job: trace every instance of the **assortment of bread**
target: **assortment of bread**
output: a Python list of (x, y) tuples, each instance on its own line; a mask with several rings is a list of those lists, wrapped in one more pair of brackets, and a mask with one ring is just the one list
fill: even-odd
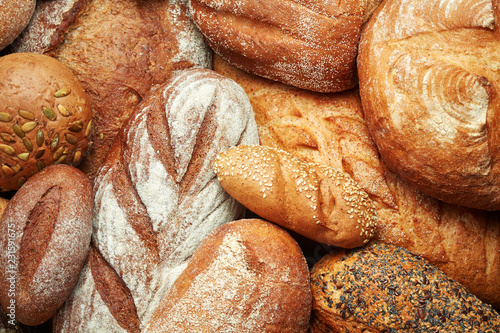
[(500, 218), (498, 205), (496, 123), (498, 68), (497, 24), (499, 5), (491, 0), (446, 1), (400, 0), (325, 1), (105, 0), (57, 0), (20, 1), (17, 9), (0, 1), (0, 27), (0, 188), (7, 192), (0, 201), (0, 304), (0, 332), (398, 332), (500, 331)]

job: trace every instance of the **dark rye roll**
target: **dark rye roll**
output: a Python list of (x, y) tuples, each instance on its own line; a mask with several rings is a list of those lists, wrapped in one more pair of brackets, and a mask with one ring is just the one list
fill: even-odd
[(482, 302), (460, 284), (448, 277), (438, 269), (420, 257), (411, 254), (408, 250), (392, 245), (374, 242), (363, 248), (345, 251), (341, 250), (327, 254), (311, 269), (311, 285), (313, 296), (313, 309), (310, 333), (322, 332), (500, 332), (500, 315), (489, 305)]

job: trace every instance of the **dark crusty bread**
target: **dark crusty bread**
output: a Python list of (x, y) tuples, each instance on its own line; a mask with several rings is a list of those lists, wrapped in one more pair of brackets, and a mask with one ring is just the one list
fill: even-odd
[(368, 194), (375, 204), (378, 218), (375, 239), (403, 247), (431, 262), (455, 280), (466, 286), (469, 290), (485, 302), (490, 303), (500, 310), (500, 213), (481, 211), (441, 202), (423, 194), (388, 169), (381, 160), (365, 122), (358, 92), (354, 90), (333, 94), (320, 94), (298, 89), (248, 74), (214, 57), (214, 69), (220, 73), (235, 80), (244, 88), (252, 104), (259, 130), (261, 144), (282, 149), (308, 161), (323, 164), (348, 173)]
[(281, 149), (258, 145), (240, 145), (221, 153), (215, 161), (214, 167), (222, 187), (233, 197), (253, 212), (261, 217), (316, 241), (335, 246), (349, 248), (361, 246), (367, 243), (374, 235), (377, 219), (374, 205), (368, 196), (348, 174), (320, 164), (306, 162)]
[(415, 0), (408, 1), (388, 0), (381, 5), (364, 28), (359, 47), (359, 86), (366, 121), (375, 142), (384, 161), (391, 170), (426, 194), (447, 202), (484, 210), (500, 210), (500, 147), (498, 117), (500, 113), (498, 90), (500, 86), (500, 74), (497, 67), (500, 62), (500, 42), (498, 38), (499, 23), (495, 18), (500, 12), (497, 1), (470, 0), (464, 1)]
[(352, 88), (357, 85), (356, 61), (357, 47), (362, 25), (368, 12), (373, 10), (374, 1), (356, 0), (331, 2), (323, 0), (319, 1), (251, 0), (240, 1), (190, 0), (194, 22), (203, 34), (208, 45), (218, 54), (232, 64), (251, 73), (305, 89), (322, 92), (340, 91)]
[(311, 272), (311, 285), (313, 297), (313, 308), (310, 333), (323, 332), (498, 332), (500, 328), (500, 315), (489, 305), (482, 302), (461, 285), (451, 279), (435, 267), (420, 257), (415, 256), (406, 249), (383, 243), (371, 243), (363, 248), (352, 250), (340, 250), (328, 254), (315, 265)]
[(7, 46), (14, 41), (17, 36), (23, 31), (30, 21), (35, 9), (36, 4), (36, 0), (21, 0), (16, 2), (8, 1), (0, 1), (0, 50), (4, 49)]
[[(85, 159), (80, 167), (93, 181), (116, 135), (126, 119), (132, 114), (134, 107), (138, 105), (150, 91), (170, 78), (177, 71), (192, 67), (211, 67), (211, 52), (190, 20), (185, 1), (163, 0), (140, 1), (132, 0), (100, 0), (84, 1), (62, 0), (60, 1), (40, 1), (35, 14), (37, 21), (29, 26), (27, 30), (15, 45), (14, 52), (30, 50), (51, 55), (69, 67), (81, 82), (88, 94), (91, 107), (94, 113), (96, 134), (92, 153)], [(40, 41), (39, 35), (51, 36), (50, 39)]]
[(68, 300), (55, 317), (55, 332), (71, 332), (120, 331), (126, 328), (142, 329), (177, 276), (185, 266), (188, 259), (206, 235), (219, 225), (243, 217), (244, 207), (226, 193), (220, 185), (213, 170), (213, 161), (220, 152), (239, 144), (253, 144), (258, 142), (257, 129), (250, 104), (244, 91), (233, 81), (207, 69), (189, 69), (177, 75), (151, 94), (139, 105), (135, 115), (127, 122), (111, 149), (106, 160), (95, 181), (95, 192), (93, 230), (93, 253), (86, 265), (79, 281)]
[(184, 333), (189, 332), (238, 332), (242, 333), (289, 332), (307, 332), (311, 310), (311, 290), (309, 280), (309, 271), (304, 257), (296, 241), (283, 229), (269, 222), (257, 219), (247, 219), (224, 224), (207, 236), (195, 252), (187, 267), (175, 282), (156, 310), (144, 331), (149, 333), (172, 332)]
[(78, 166), (87, 155), (92, 144), (93, 130), (92, 114), (86, 93), (78, 80), (72, 72), (60, 62), (49, 56), (33, 53), (14, 53), (0, 57), (0, 160), (1, 164), (0, 179), (0, 190), (17, 190), (25, 181), (48, 165), (61, 163)]
[(13, 196), (0, 220), (0, 266), (0, 301), (4, 309), (9, 312), (14, 305), (15, 319), (26, 325), (39, 325), (50, 319), (64, 302), (77, 282), (86, 257), (88, 253), (91, 235), (93, 194), (91, 183), (87, 176), (74, 167), (66, 165), (53, 165), (46, 168), (28, 180), (20, 190)]

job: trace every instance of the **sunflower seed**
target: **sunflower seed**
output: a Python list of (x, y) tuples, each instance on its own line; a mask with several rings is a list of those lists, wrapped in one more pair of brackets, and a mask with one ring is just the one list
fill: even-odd
[(9, 122), (12, 118), (10, 114), (5, 112), (0, 112), (0, 121), (3, 122)]
[(7, 154), (12, 156), (15, 155), (15, 150), (11, 146), (3, 144), (0, 144), (0, 151), (1, 151)]
[(9, 142), (15, 142), (15, 140), (10, 134), (3, 132), (4, 133), (0, 133), (0, 136), (4, 141)]
[(27, 161), (29, 157), (29, 152), (25, 153), (22, 153), (16, 156), (20, 159), (24, 161)]
[(64, 151), (64, 147), (60, 147), (53, 155), (52, 157), (55, 162), (57, 160), (63, 155)]
[(32, 150), (33, 152), (33, 145), (30, 139), (26, 137), (24, 138), (23, 139), (23, 143), (26, 149), (31, 152)]
[(71, 89), (69, 87), (65, 87), (58, 90), (54, 93), (54, 97), (58, 98), (67, 96), (68, 95), (71, 93)]
[(43, 108), (43, 112), (46, 117), (50, 120), (52, 121), (56, 120), (57, 116), (56, 115), (50, 108), (44, 107)]
[(29, 120), (33, 120), (35, 119), (35, 115), (32, 112), (23, 110), (18, 110), (19, 115), (23, 118)]
[(68, 111), (63, 105), (59, 104), (57, 107), (62, 116), (66, 117), (69, 116), (69, 112)]
[(79, 166), (79, 165), (81, 162), (82, 158), (82, 154), (80, 150), (76, 150), (73, 157), (73, 166)]
[(5, 165), (2, 165), (2, 170), (7, 177), (11, 177), (15, 175), (15, 171), (7, 165), (3, 164)]
[(26, 133), (32, 130), (37, 126), (37, 122), (35, 121), (31, 121), (33, 122), (28, 122), (21, 126), (21, 130)]
[(87, 125), (85, 132), (85, 135), (86, 137), (90, 135), (88, 134), (91, 134), (93, 127), (93, 123), (91, 119)]
[(25, 134), (22, 129), (20, 125), (16, 123), (16, 124), (13, 125), (13, 130), (16, 135), (21, 138), (22, 138), (26, 135)]
[(54, 164), (60, 164), (64, 163), (67, 157), (67, 155), (62, 155), (59, 159), (54, 162)]
[(44, 142), (44, 132), (42, 130), (38, 130), (36, 134), (36, 142), (38, 147), (42, 146)]
[(50, 143), (50, 147), (51, 151), (55, 151), (57, 149), (59, 142), (59, 133), (56, 133), (54, 137), (52, 139)]

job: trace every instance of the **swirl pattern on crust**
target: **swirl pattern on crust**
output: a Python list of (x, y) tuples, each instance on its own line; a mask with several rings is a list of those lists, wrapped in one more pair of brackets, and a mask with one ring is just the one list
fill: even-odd
[(361, 38), (358, 61), (360, 82), (360, 93), (366, 120), (370, 131), (384, 161), (391, 170), (426, 194), (447, 202), (480, 209), (500, 210), (500, 189), (498, 159), (498, 131), (496, 118), (500, 107), (496, 90), (500, 83), (500, 44), (495, 34), (495, 8), (491, 1), (478, 0), (450, 1), (393, 0), (384, 2), (368, 23)]

